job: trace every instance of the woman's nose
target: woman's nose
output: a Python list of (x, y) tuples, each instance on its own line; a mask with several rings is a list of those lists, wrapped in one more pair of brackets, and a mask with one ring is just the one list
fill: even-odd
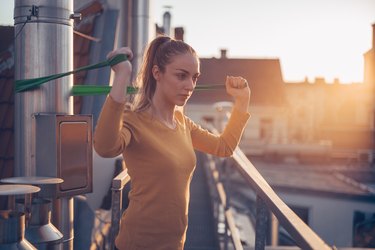
[(192, 79), (188, 81), (186, 85), (186, 89), (190, 91), (193, 91), (196, 85), (196, 82)]

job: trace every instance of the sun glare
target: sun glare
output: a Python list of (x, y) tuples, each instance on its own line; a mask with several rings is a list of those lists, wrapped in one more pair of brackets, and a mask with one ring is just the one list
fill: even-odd
[[(193, 45), (201, 57), (207, 58), (220, 56), (219, 50), (223, 48), (227, 49), (229, 58), (280, 58), (283, 76), (285, 81), (299, 81), (307, 78), (324, 77), (328, 82), (338, 78), (342, 83), (363, 82), (364, 64), (363, 54), (371, 49), (372, 37), (372, 25), (375, 21), (375, 1), (365, 0), (360, 1), (354, 0), (343, 1), (339, 0), (323, 1), (325, 0), (305, 1), (292, 0), (276, 1), (271, 0), (257, 1), (252, 0), (244, 1), (238, 1), (235, 6), (226, 4), (221, 0), (212, 1), (208, 0), (203, 2), (198, 0), (184, 1), (172, 4), (171, 0), (155, 0), (154, 7), (161, 6), (154, 16), (161, 17), (163, 12), (162, 5), (171, 5), (172, 22), (176, 25), (184, 27), (186, 34), (186, 41)], [(215, 5), (215, 11), (206, 11)], [(209, 19), (214, 22), (201, 21)], [(195, 18), (190, 17), (193, 12)], [(225, 17), (221, 13), (225, 13)]]

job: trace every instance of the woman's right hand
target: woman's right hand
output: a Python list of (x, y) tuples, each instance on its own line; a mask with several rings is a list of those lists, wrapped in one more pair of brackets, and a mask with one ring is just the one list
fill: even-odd
[(130, 76), (132, 72), (132, 65), (130, 61), (132, 60), (133, 56), (133, 54), (130, 48), (128, 47), (123, 47), (116, 49), (108, 53), (106, 58), (109, 59), (115, 56), (120, 54), (124, 54), (126, 55), (128, 59), (115, 65), (114, 65), (111, 67), (115, 74), (124, 74)]
[(115, 73), (110, 95), (115, 101), (122, 103), (126, 102), (126, 88), (130, 85), (132, 70), (132, 65), (130, 61), (133, 57), (133, 54), (130, 48), (126, 47), (122, 47), (112, 51), (107, 54), (107, 59), (111, 58), (119, 54), (125, 54), (129, 59), (112, 66), (112, 69)]

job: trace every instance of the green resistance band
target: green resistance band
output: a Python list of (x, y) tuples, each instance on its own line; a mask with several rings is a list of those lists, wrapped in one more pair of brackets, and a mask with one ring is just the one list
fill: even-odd
[[(18, 80), (15, 81), (15, 92), (22, 92), (28, 90), (33, 89), (47, 82), (72, 74), (80, 72), (85, 70), (89, 70), (96, 69), (108, 66), (112, 66), (128, 59), (125, 54), (119, 54), (112, 58), (102, 62), (95, 64), (89, 65), (67, 72), (38, 78)], [(72, 87), (71, 96), (99, 95), (107, 94), (111, 91), (111, 86), (89, 85), (76, 85)], [(212, 84), (208, 85), (204, 85), (196, 86), (194, 90), (204, 90), (221, 89), (225, 88), (225, 84)], [(136, 94), (139, 90), (135, 87), (129, 86), (126, 91), (127, 94)]]
[[(97, 95), (104, 95), (109, 93), (111, 89), (111, 86), (88, 85), (87, 85), (76, 85), (72, 87), (71, 95), (74, 96), (78, 96)], [(195, 90), (207, 90), (222, 89), (226, 88), (224, 84), (213, 84), (207, 85), (200, 85), (195, 87)], [(138, 88), (132, 86), (128, 86), (126, 90), (127, 95), (128, 94), (135, 94), (138, 92)]]
[(124, 54), (119, 54), (112, 58), (102, 62), (95, 64), (90, 65), (75, 69), (75, 70), (63, 73), (37, 78), (30, 79), (16, 80), (15, 83), (15, 91), (18, 92), (22, 92), (28, 90), (33, 89), (39, 86), (40, 85), (52, 80), (53, 80), (72, 74), (80, 72), (86, 70), (90, 70), (104, 67), (108, 66), (112, 66), (121, 62), (127, 60), (127, 56)]

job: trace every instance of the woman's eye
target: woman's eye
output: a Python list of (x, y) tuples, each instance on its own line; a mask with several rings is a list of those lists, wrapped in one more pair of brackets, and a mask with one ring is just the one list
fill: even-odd
[(186, 78), (186, 74), (182, 73), (178, 74), (177, 75), (178, 79), (180, 80), (184, 80)]

